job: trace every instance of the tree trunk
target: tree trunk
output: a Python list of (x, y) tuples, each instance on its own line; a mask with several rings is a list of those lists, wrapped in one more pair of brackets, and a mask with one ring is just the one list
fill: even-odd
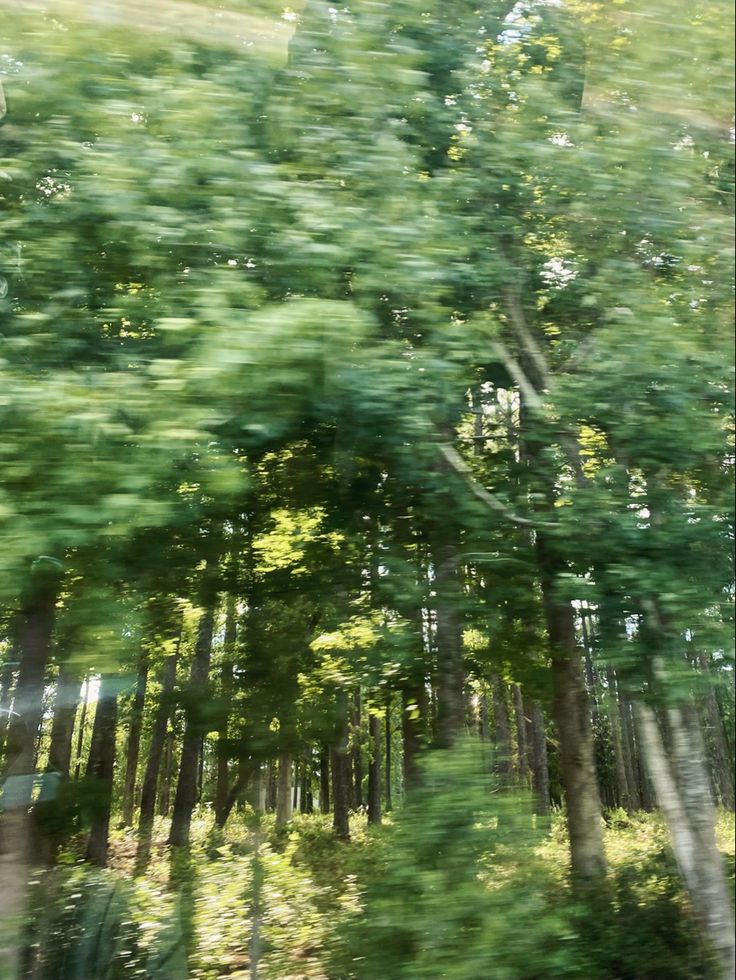
[(339, 705), (341, 709), (339, 722), (334, 743), (331, 747), (330, 754), (330, 761), (332, 774), (333, 828), (337, 837), (344, 840), (349, 840), (349, 806), (350, 772), (348, 753), (348, 729), (346, 696), (341, 691), (338, 695)]
[(735, 967), (735, 958), (732, 905), (721, 856), (717, 848), (714, 830), (714, 811), (708, 783), (704, 747), (692, 707), (671, 708), (667, 713), (671, 738), (671, 750), (668, 757), (659, 723), (652, 708), (642, 703), (637, 703), (637, 717), (646, 763), (661, 808), (671, 836), (673, 848), (684, 883), (690, 896), (693, 908), (719, 957), (724, 977), (733, 980)]
[(392, 734), (391, 720), (392, 692), (388, 688), (386, 692), (385, 735), (385, 803), (386, 813), (392, 810)]
[[(251, 769), (250, 764), (241, 764), (233, 786), (229, 789), (227, 797), (222, 807), (216, 812), (215, 821), (217, 827), (223, 829), (233, 809), (241, 797), (254, 776), (260, 776), (260, 768), (256, 767), (255, 774)], [(259, 801), (257, 797), (253, 809), (259, 810)], [(260, 778), (258, 778), (258, 796), (260, 796)]]
[(518, 767), (519, 779), (523, 786), (528, 786), (529, 778), (529, 757), (527, 733), (527, 722), (523, 695), (520, 685), (514, 684), (512, 689), (517, 735)]
[[(27, 776), (33, 773), (36, 738), (41, 724), (43, 708), (44, 678), (50, 653), (56, 601), (58, 593), (58, 575), (46, 573), (23, 603), (18, 619), (15, 647), (20, 660), (13, 704), (13, 712), (8, 727), (6, 754), (6, 775), (11, 776)], [(31, 794), (32, 781), (25, 780), (29, 803)]]
[(369, 716), (370, 757), (368, 777), (368, 822), (372, 824), (381, 824), (381, 776), (380, 769), (381, 739), (380, 722), (378, 716), (371, 712)]
[(233, 663), (237, 634), (236, 601), (234, 595), (228, 595), (226, 607), (224, 646), (221, 667), (221, 689), (222, 717), (218, 732), (218, 748), (215, 799), (215, 816), (225, 808), (229, 793), (229, 769), (226, 748), (228, 736), (229, 718), (231, 708), (233, 681)]
[(495, 770), (502, 785), (510, 785), (512, 781), (513, 770), (512, 765), (511, 740), (509, 716), (506, 697), (507, 693), (506, 686), (501, 677), (494, 673), (491, 678), (491, 684), (493, 707), (495, 762)]
[(450, 746), (464, 728), (464, 691), (465, 681), (462, 646), (462, 624), (459, 606), (461, 595), (459, 580), (459, 558), (456, 545), (453, 541), (444, 540), (434, 546), (437, 627), (438, 685), (437, 742), (440, 747)]
[(544, 714), (536, 701), (531, 701), (530, 706), (531, 723), (530, 727), (533, 767), (533, 785), (536, 801), (536, 812), (540, 815), (548, 815), (550, 811), (549, 775)]
[(321, 748), (320, 757), (320, 812), (325, 813), (329, 812), (330, 808), (330, 782), (329, 759), (329, 747), (325, 745)]
[(539, 531), (537, 538), (544, 609), (550, 645), (553, 686), (553, 713), (559, 740), (562, 780), (565, 792), (573, 874), (581, 879), (591, 879), (602, 875), (605, 870), (600, 800), (596, 775), (589, 700), (583, 677), (580, 651), (576, 644), (574, 612), (571, 605), (558, 599), (555, 594), (555, 572), (558, 559), (550, 552), (545, 536)]
[(176, 794), (168, 843), (175, 847), (187, 847), (189, 842), (191, 819), (197, 797), (198, 765), (202, 735), (202, 723), (200, 713), (195, 708), (195, 696), (198, 700), (206, 698), (206, 687), (208, 680), (213, 635), (216, 600), (214, 596), (209, 598), (200, 618), (196, 645), (191, 668), (189, 691), (189, 700)]
[(640, 810), (644, 804), (646, 810), (652, 810), (652, 805), (647, 806), (642, 797), (641, 785), (643, 781), (640, 777), (637, 746), (634, 733), (634, 727), (630, 703), (621, 690), (621, 686), (617, 684), (619, 717), (621, 721), (622, 743), (622, 753), (631, 808), (634, 811)]
[(590, 614), (587, 609), (581, 607), (580, 612), (581, 629), (583, 641), (583, 646), (585, 673), (586, 686), (588, 693), (593, 718), (595, 723), (599, 715), (598, 694), (598, 688), (596, 674), (591, 655), (591, 648), (590, 631), (588, 625)]
[(115, 743), (117, 712), (117, 692), (118, 678), (103, 674), (100, 685), (99, 698), (96, 710), (88, 765), (85, 778), (92, 781), (96, 791), (95, 812), (90, 831), (86, 854), (88, 860), (100, 867), (105, 867), (107, 863), (108, 843), (115, 756)]
[(144, 655), (141, 659), (137, 679), (136, 689), (131, 708), (126, 753), (126, 766), (123, 791), (122, 820), (124, 826), (132, 826), (133, 822), (135, 802), (135, 793), (145, 699), (147, 687), (148, 669), (147, 659)]
[[(10, 711), (12, 702), (13, 686), (14, 676), (17, 664), (10, 658), (3, 665), (2, 671), (0, 673), (0, 756), (3, 754), (5, 737), (10, 716)], [(14, 657), (14, 651), (11, 649), (9, 657)]]
[(168, 722), (171, 709), (170, 699), (175, 685), (178, 650), (179, 643), (177, 643), (177, 652), (166, 658), (161, 679), (162, 688), (155, 714), (147, 760), (141, 789), (140, 812), (138, 830), (139, 841), (135, 867), (140, 871), (147, 865), (150, 849), (151, 832), (154, 816), (159, 772), (165, 747)]
[(426, 687), (423, 680), (413, 689), (403, 689), (402, 694), (402, 726), (404, 786), (408, 792), (417, 784), (418, 778), (417, 758), (422, 747), (422, 737), (426, 731), (427, 699)]
[(293, 804), (292, 795), (292, 771), (293, 763), (292, 756), (286, 752), (279, 755), (278, 768), (276, 806), (276, 828), (285, 827), (292, 819)]
[(489, 711), (487, 695), (484, 692), (480, 697), (479, 703), (478, 722), (478, 734), (482, 742), (488, 742), (489, 738)]
[(615, 676), (613, 669), (609, 665), (606, 669), (607, 689), (607, 710), (612, 750), (613, 750), (616, 779), (617, 798), (615, 802), (627, 811), (631, 812), (633, 808), (624, 750), (621, 720), (619, 709)]
[(311, 750), (308, 750), (302, 761), (300, 779), (299, 808), (301, 813), (308, 814), (313, 812), (313, 804), (311, 786)]
[(706, 740), (708, 746), (714, 785), (719, 802), (730, 811), (734, 811), (734, 783), (733, 772), (729, 762), (729, 757), (722, 720), (715, 692), (712, 685), (710, 665), (707, 656), (703, 651), (697, 655), (700, 669), (707, 679), (708, 683), (703, 699)]
[(33, 782), (33, 760), (35, 739), (41, 720), (45, 670), (49, 657), (59, 579), (58, 570), (42, 567), (36, 572), (33, 590), (23, 603), (18, 618), (14, 649), (20, 660), (14, 700), (14, 713), (7, 728), (6, 780), (2, 788), (2, 810), (0, 818), (0, 922), (5, 924), (0, 950), (0, 973), (9, 977), (20, 976), (22, 943), (20, 929), (12, 927), (19, 919), (25, 905), (28, 868), (32, 858), (29, 811)]
[(363, 806), (363, 762), (362, 747), (360, 738), (361, 732), (361, 694), (359, 689), (354, 693), (352, 726), (357, 736), (355, 748), (350, 752), (353, 772), (353, 807), (357, 809)]
[(197, 780), (196, 803), (201, 803), (203, 794), (205, 762), (205, 739), (203, 735), (199, 739), (197, 770)]
[(72, 749), (74, 724), (81, 690), (79, 675), (65, 660), (60, 667), (52, 723), (48, 765), (49, 769), (65, 777), (69, 776)]
[(169, 815), (171, 800), (171, 786), (173, 778), (176, 734), (172, 729), (166, 732), (163, 763), (163, 767), (158, 780), (158, 812), (160, 816), (165, 817)]
[(275, 812), (276, 808), (277, 792), (277, 780), (276, 765), (275, 760), (271, 759), (268, 761), (267, 772), (266, 807), (268, 812)]
[(264, 793), (265, 789), (262, 771), (262, 764), (256, 761), (249, 776), (247, 787), (246, 799), (256, 813), (262, 812), (265, 808), (265, 802)]
[(83, 685), (82, 705), (78, 727), (76, 746), (76, 757), (74, 779), (79, 780), (81, 771), (82, 757), (86, 724), (89, 704), (89, 674), (86, 674)]

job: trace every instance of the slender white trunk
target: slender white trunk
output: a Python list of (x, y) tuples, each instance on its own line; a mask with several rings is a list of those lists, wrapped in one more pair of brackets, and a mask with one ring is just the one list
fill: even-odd
[(637, 718), (646, 765), (670, 834), (675, 855), (682, 878), (691, 900), (693, 908), (719, 957), (725, 980), (734, 980), (735, 965), (733, 912), (721, 856), (717, 848), (714, 830), (714, 810), (705, 761), (704, 746), (696, 723), (688, 709), (673, 708), (667, 713), (673, 744), (668, 758), (656, 714), (648, 705), (638, 703), (636, 707)]

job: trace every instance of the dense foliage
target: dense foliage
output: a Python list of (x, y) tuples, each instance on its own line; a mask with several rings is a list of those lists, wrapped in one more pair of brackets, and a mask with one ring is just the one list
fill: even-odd
[(0, 750), (0, 855), (3, 861), (1, 978), (274, 978), (353, 980), (728, 977), (733, 971), (728, 814), (734, 811), (733, 589), (733, 16), (726, 3), (459, 0), (296, 4), (184, 2), (85, 5), (66, 0), (55, 10), (23, 3), (0, 49), (0, 372)]

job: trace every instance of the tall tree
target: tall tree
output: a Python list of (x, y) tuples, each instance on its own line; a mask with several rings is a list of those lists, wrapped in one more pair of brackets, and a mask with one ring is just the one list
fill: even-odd
[(202, 708), (197, 706), (208, 683), (217, 596), (210, 582), (203, 597), (203, 606), (198, 626), (195, 648), (193, 654), (187, 696), (187, 711), (177, 786), (168, 842), (175, 847), (186, 847), (189, 843), (191, 820), (197, 797), (198, 766), (204, 720)]

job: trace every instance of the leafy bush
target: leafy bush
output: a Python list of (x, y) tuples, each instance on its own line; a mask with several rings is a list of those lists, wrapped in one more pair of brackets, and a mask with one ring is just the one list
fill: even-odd
[(425, 761), (422, 782), (398, 817), (359, 894), (359, 909), (346, 921), (333, 957), (333, 980), (531, 980), (580, 977), (586, 980), (696, 980), (715, 976), (713, 964), (700, 942), (677, 881), (676, 873), (658, 839), (657, 850), (615, 867), (603, 889), (575, 892), (559, 869), (565, 864), (550, 859), (550, 848), (562, 849), (553, 839), (544, 842), (523, 796), (500, 792), (483, 773), (478, 748), (468, 742), (455, 749), (433, 753)]
[(114, 874), (79, 865), (73, 868), (60, 868), (40, 878), (35, 903), (35, 915), (27, 948), (27, 962), (33, 969), (32, 975), (48, 980), (126, 980), (130, 977), (147, 980), (186, 980), (187, 970), (180, 929), (174, 919), (169, 920), (150, 943), (146, 943), (133, 910), (134, 897), (130, 886)]

